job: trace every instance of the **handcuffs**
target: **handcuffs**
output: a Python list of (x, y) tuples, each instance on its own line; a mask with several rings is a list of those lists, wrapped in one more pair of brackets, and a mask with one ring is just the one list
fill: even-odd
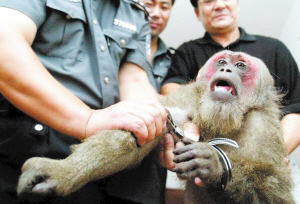
[[(226, 138), (216, 138), (209, 141), (208, 142), (217, 152), (222, 160), (224, 171), (224, 173), (221, 180), (221, 189), (225, 191), (231, 183), (232, 181), (232, 165), (230, 160), (226, 153), (219, 147), (216, 145), (228, 145), (232, 147), (239, 148), (239, 147), (238, 143), (233, 140)], [(167, 120), (168, 120), (167, 124), (168, 130), (171, 134), (176, 136), (177, 137), (182, 140), (184, 137), (184, 133), (182, 129), (178, 126), (175, 123), (172, 117), (170, 110), (166, 107), (165, 107), (167, 114)]]

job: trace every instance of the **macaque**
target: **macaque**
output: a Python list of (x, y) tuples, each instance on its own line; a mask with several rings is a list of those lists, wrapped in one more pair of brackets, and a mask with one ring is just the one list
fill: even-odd
[[(187, 180), (186, 184), (185, 203), (293, 203), (291, 192), (292, 184), (290, 173), (284, 161), (286, 155), (280, 122), (280, 112), (279, 103), (281, 98), (274, 87), (274, 82), (267, 68), (261, 60), (240, 52), (223, 51), (212, 56), (201, 70), (200, 80), (184, 86), (162, 99), (161, 103), (171, 111), (181, 109), (183, 115), (175, 114), (183, 123), (189, 121), (200, 127), (200, 140), (196, 142), (189, 142), (183, 147), (174, 150), (176, 167), (174, 171), (182, 178)], [(137, 145), (135, 137), (129, 132), (118, 130), (106, 130), (88, 138), (83, 143), (72, 146), (72, 154), (64, 160), (56, 160), (45, 158), (32, 158), (26, 161), (22, 168), (22, 172), (17, 189), (19, 195), (26, 193), (41, 194), (54, 193), (65, 196), (79, 189), (89, 181), (106, 177), (120, 171), (138, 164), (148, 153), (156, 147), (163, 136), (157, 137), (151, 142), (141, 147)], [(223, 145), (219, 146), (229, 158), (232, 166), (232, 180), (225, 190), (220, 188), (224, 174), (224, 162), (215, 149), (207, 142), (215, 138), (228, 138), (237, 142), (240, 148)], [(204, 186), (195, 186), (194, 178), (199, 178), (204, 182)], [(165, 129), (164, 133), (169, 130)]]

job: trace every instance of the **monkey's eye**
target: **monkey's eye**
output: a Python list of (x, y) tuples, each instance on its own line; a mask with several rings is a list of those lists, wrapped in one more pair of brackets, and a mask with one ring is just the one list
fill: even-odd
[(240, 69), (244, 69), (246, 66), (243, 62), (239, 62), (235, 64), (236, 67)]
[(228, 63), (224, 60), (222, 59), (218, 61), (217, 65), (219, 66), (223, 66), (227, 64)]

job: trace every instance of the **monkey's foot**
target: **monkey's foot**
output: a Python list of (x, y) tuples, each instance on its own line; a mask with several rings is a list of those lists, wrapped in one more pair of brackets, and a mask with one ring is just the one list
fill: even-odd
[[(22, 174), (19, 179), (17, 190), (19, 196), (23, 196), (29, 194), (40, 195), (57, 194), (56, 190), (57, 184), (57, 180), (53, 174), (54, 172), (52, 171), (55, 166), (57, 167), (57, 161), (45, 158), (31, 158), (25, 162), (22, 168)], [(51, 174), (50, 172), (52, 172), (52, 176)]]

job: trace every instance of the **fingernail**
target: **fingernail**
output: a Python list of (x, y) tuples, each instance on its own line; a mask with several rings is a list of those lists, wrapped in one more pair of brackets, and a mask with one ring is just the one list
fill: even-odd
[(199, 136), (197, 134), (189, 132), (184, 132), (184, 136), (194, 141), (199, 141)]

